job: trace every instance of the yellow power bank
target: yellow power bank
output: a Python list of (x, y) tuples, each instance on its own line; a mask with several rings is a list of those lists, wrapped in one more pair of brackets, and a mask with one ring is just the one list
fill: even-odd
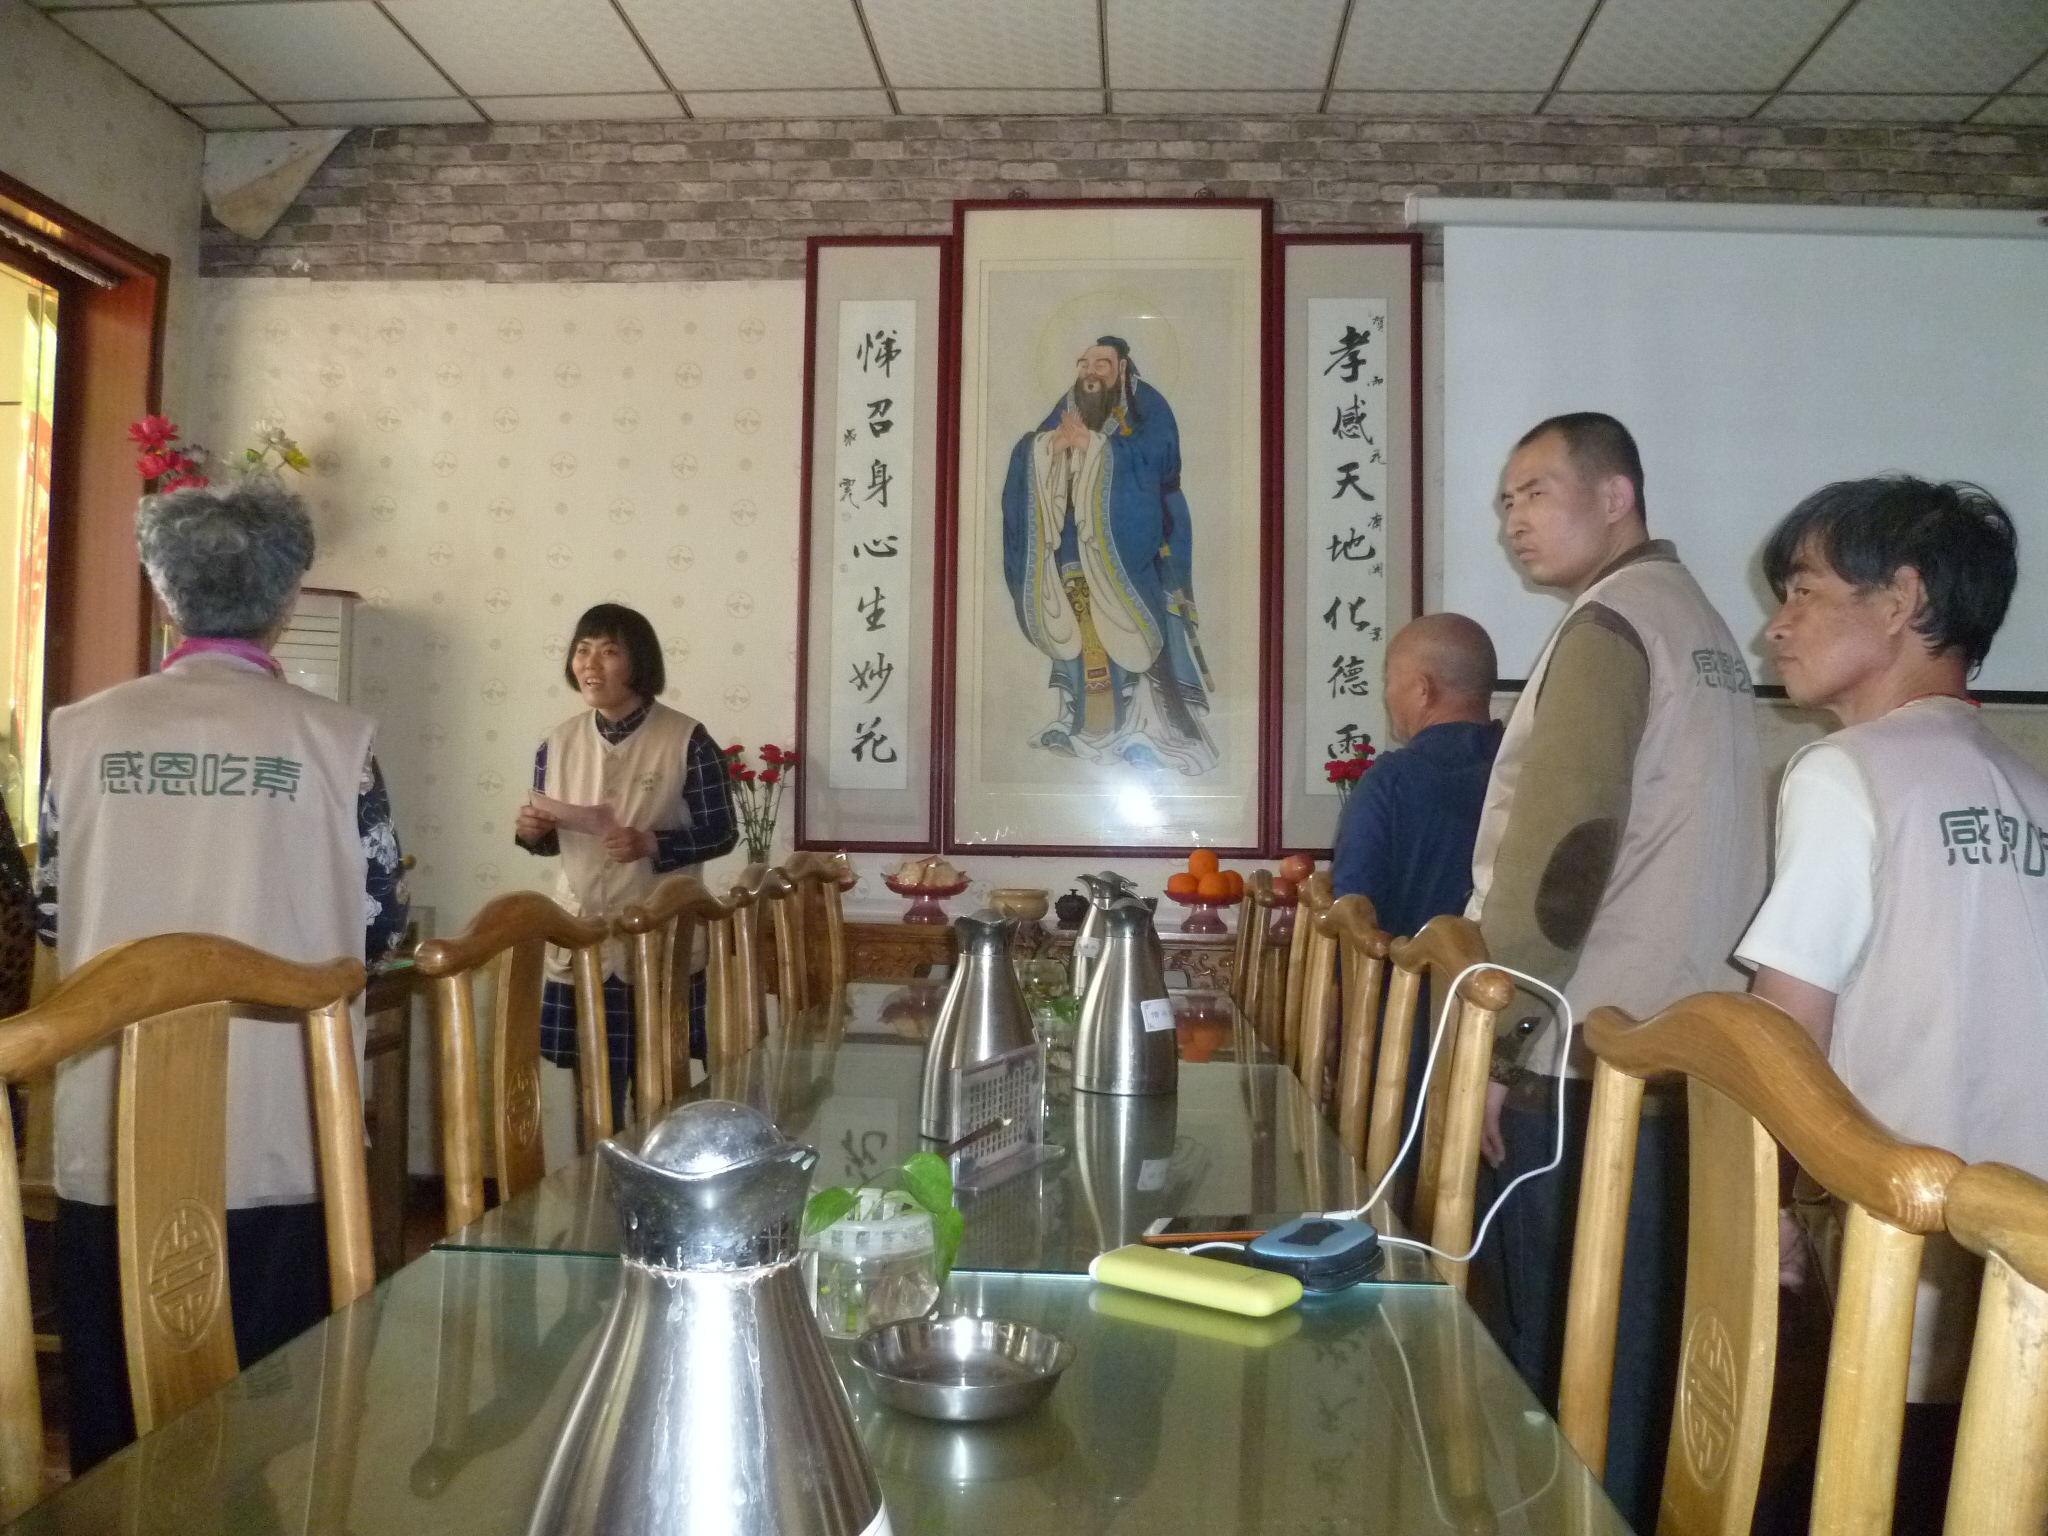
[(1101, 1254), (1091, 1262), (1089, 1273), (1098, 1283), (1253, 1317), (1269, 1317), (1297, 1303), (1304, 1291), (1296, 1277), (1141, 1244), (1133, 1244)]
[(1089, 1294), (1089, 1310), (1097, 1316), (1154, 1328), (1162, 1328), (1199, 1338), (1249, 1349), (1266, 1347), (1289, 1339), (1301, 1327), (1301, 1313), (1293, 1308), (1268, 1317), (1250, 1317), (1101, 1285)]

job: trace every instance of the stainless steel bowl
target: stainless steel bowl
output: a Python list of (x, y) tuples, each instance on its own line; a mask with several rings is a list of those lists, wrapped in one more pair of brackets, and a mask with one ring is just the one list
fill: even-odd
[(956, 1422), (984, 1421), (1018, 1414), (1046, 1399), (1073, 1358), (1073, 1348), (1060, 1334), (1021, 1322), (996, 1318), (956, 1316), (936, 1319), (920, 1318), (889, 1324), (864, 1334), (854, 1346), (854, 1358), (870, 1376), (879, 1397), (891, 1407), (932, 1419)]

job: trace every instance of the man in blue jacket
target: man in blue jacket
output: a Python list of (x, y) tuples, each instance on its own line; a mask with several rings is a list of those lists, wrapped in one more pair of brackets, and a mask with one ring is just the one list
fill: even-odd
[(1503, 730), (1488, 714), (1497, 665), (1491, 640), (1477, 623), (1459, 614), (1439, 613), (1413, 620), (1395, 635), (1387, 651), (1384, 698), (1391, 734), (1404, 746), (1379, 758), (1351, 795), (1340, 820), (1331, 864), (1335, 894), (1361, 893), (1372, 901), (1381, 929), (1396, 936), (1410, 936), (1435, 916), (1462, 912), (1471, 891), (1473, 846), (1486, 787)]

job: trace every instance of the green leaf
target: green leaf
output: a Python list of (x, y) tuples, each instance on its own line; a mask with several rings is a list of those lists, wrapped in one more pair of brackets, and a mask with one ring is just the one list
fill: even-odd
[(905, 1160), (901, 1172), (903, 1187), (920, 1207), (936, 1216), (954, 1209), (952, 1175), (950, 1163), (946, 1159), (928, 1151), (919, 1151)]
[(943, 1286), (952, 1268), (964, 1236), (964, 1217), (958, 1209), (950, 1206), (944, 1210), (933, 1214), (933, 1224), (937, 1283)]
[(857, 1195), (853, 1189), (844, 1187), (829, 1187), (814, 1192), (806, 1203), (802, 1227), (804, 1235), (813, 1235), (830, 1227), (850, 1213), (856, 1205)]
[(245, 451), (245, 457), (250, 463), (260, 462), (262, 457), (261, 451), (255, 448), (250, 448)]

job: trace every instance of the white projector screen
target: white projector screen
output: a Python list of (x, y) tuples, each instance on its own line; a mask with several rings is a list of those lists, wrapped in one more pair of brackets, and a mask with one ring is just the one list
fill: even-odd
[(1759, 683), (1778, 681), (1760, 653), (1769, 600), (1757, 557), (1770, 527), (1804, 495), (1829, 481), (1893, 470), (1980, 483), (2006, 504), (2019, 528), (2021, 587), (1976, 687), (1990, 694), (2048, 691), (2048, 610), (2039, 576), (2048, 566), (2048, 238), (1473, 226), (1445, 228), (1445, 485), (1442, 607), (1479, 617), (1497, 641), (1503, 678), (1522, 680), (1562, 610), (1562, 599), (1524, 585), (1500, 541), (1494, 500), (1499, 472), (1515, 440), (1540, 418), (1577, 409), (1605, 410), (1629, 425), (1643, 453), (1650, 534), (1671, 539), (1747, 650)]

